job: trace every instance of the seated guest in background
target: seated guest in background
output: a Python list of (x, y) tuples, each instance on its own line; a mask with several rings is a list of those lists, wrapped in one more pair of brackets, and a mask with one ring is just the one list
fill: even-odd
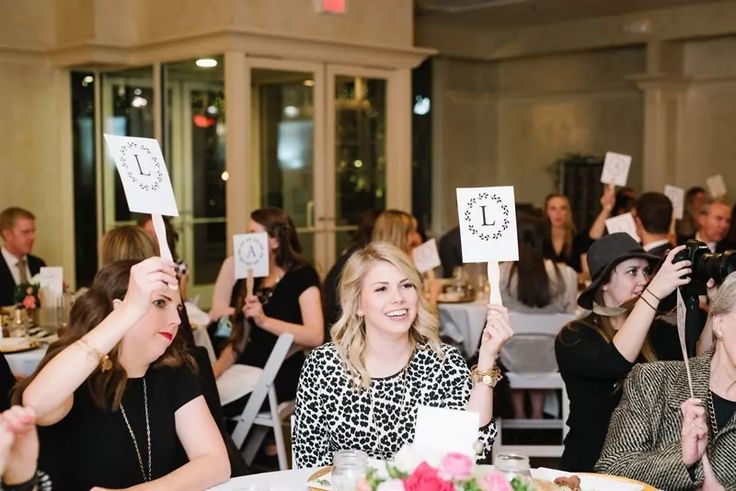
[(566, 196), (558, 194), (549, 194), (545, 200), (544, 212), (549, 224), (549, 240), (545, 241), (545, 256), (553, 261), (565, 263), (579, 273), (582, 272), (581, 257), (585, 253), (592, 242), (585, 233), (577, 236), (572, 216), (569, 200)]
[(713, 331), (716, 340), (715, 349), (689, 361), (695, 398), (691, 398), (684, 362), (653, 363), (635, 367), (625, 382), (621, 401), (613, 414), (606, 442), (596, 467), (597, 471), (623, 476), (645, 482), (659, 489), (674, 490), (705, 489), (734, 489), (736, 483), (736, 370), (736, 274), (730, 274), (716, 293), (710, 312)]
[(560, 372), (566, 386), (570, 402), (569, 430), (560, 464), (561, 469), (572, 471), (592, 471), (603, 444), (611, 415), (620, 397), (619, 382), (624, 379), (636, 362), (681, 358), (677, 330), (669, 324), (654, 322), (659, 299), (666, 297), (678, 286), (689, 283), (690, 261), (680, 261), (673, 264), (674, 257), (683, 247), (677, 247), (670, 252), (650, 282), (650, 271), (659, 262), (659, 258), (645, 252), (628, 233), (614, 233), (603, 237), (591, 246), (588, 255), (593, 281), (578, 297), (578, 305), (593, 312), (585, 318), (571, 322), (560, 331), (555, 343), (555, 352)]
[(699, 216), (704, 203), (707, 198), (707, 195), (704, 188), (695, 186), (688, 189), (685, 196), (683, 219), (676, 221), (676, 234), (678, 243), (683, 243), (689, 238), (694, 237), (699, 228)]
[[(294, 349), (284, 361), (275, 379), (275, 386), (279, 402), (295, 399), (300, 372), (305, 358), (301, 347), (312, 348), (323, 343), (324, 331), (318, 274), (301, 255), (301, 248), (296, 231), (285, 213), (277, 208), (263, 208), (251, 212), (251, 220), (247, 229), (249, 233), (267, 232), (269, 245), (269, 275), (264, 278), (256, 278), (253, 295), (247, 296), (246, 279), (238, 280), (232, 289), (231, 304), (235, 312), (232, 335), (214, 366), (215, 375), (219, 377), (222, 373), (236, 363), (264, 367), (280, 333), (290, 333), (294, 335)], [(240, 415), (247, 401), (247, 396), (224, 406), (226, 415)]]
[[(544, 246), (548, 236), (547, 220), (525, 214), (517, 215), (517, 229), (519, 249), (519, 261), (502, 263), (500, 273), (500, 282), (503, 304), (511, 311), (538, 313), (574, 312), (576, 308), (577, 284), (577, 274), (571, 267), (544, 258)], [(532, 410), (531, 418), (543, 419), (544, 390), (529, 390)], [(511, 395), (515, 418), (526, 418), (524, 395), (528, 391), (512, 390)]]
[(29, 282), (30, 278), (39, 273), (41, 267), (46, 265), (43, 260), (31, 254), (35, 239), (35, 216), (27, 210), (16, 207), (11, 207), (0, 212), (0, 233), (3, 239), (2, 254), (2, 261), (0, 261), (0, 306), (6, 306), (15, 304), (14, 297), (14, 290), (17, 285)]
[[(177, 246), (179, 238), (179, 234), (175, 230), (171, 222), (171, 217), (163, 216), (163, 220), (166, 234), (166, 239), (169, 249), (172, 254), (176, 266), (177, 274), (179, 278), (181, 296), (183, 300), (187, 300), (188, 271), (188, 267), (184, 260), (179, 257), (177, 250)], [(136, 225), (143, 228), (157, 243), (157, 239), (151, 216), (147, 214), (140, 217)]]
[(178, 285), (173, 262), (155, 257), (139, 262), (118, 260), (98, 272), (89, 291), (76, 300), (71, 312), (69, 330), (59, 341), (50, 347), (36, 372), (18, 386), (16, 397), (35, 412), (41, 447), (39, 467), (50, 475), (58, 489), (89, 489), (95, 486), (117, 489), (134, 486), (138, 489), (205, 489), (229, 478), (230, 470), (226, 449), (217, 427), (200, 392), (194, 371), (194, 363), (176, 334), (180, 323)]
[(672, 203), (665, 194), (654, 192), (649, 192), (641, 195), (638, 200), (635, 208), (636, 212), (634, 218), (637, 229), (637, 233), (641, 239), (643, 249), (656, 256), (664, 257), (668, 250), (675, 246), (670, 241), (669, 233), (673, 210)]
[(736, 215), (736, 203), (732, 208), (731, 216), (732, 218), (730, 228), (728, 233), (726, 239), (729, 243), (736, 244), (736, 220), (733, 219), (734, 215)]
[(502, 306), (490, 306), (482, 339), (478, 363), (472, 377), (459, 350), (440, 343), (438, 315), (420, 291), (420, 277), (406, 253), (387, 243), (373, 242), (351, 255), (344, 268), (340, 285), (342, 316), (332, 329), (332, 341), (312, 351), (306, 363), (299, 382), (294, 430), (294, 452), (298, 468), (332, 464), (334, 451), (345, 449), (363, 450), (372, 458), (390, 459), (403, 445), (414, 441), (417, 407), (423, 405), (473, 411), (480, 415), (480, 437), (484, 450), (490, 449), (496, 432), (496, 425), (492, 418), (493, 389), (498, 379), (498, 372), (492, 371), (502, 345), (511, 335), (508, 311)]
[(712, 252), (722, 252), (726, 250), (736, 248), (736, 244), (729, 242), (726, 237), (730, 228), (731, 220), (731, 207), (726, 202), (719, 200), (706, 200), (698, 217), (699, 229), (694, 237), (688, 237), (704, 242)]
[(456, 226), (441, 236), (438, 245), (438, 251), (440, 258), (444, 278), (452, 277), (455, 267), (463, 265), (460, 232), (459, 226)]
[(338, 320), (341, 314), (338, 292), (339, 279), (345, 264), (350, 256), (354, 251), (370, 242), (375, 222), (381, 211), (373, 210), (366, 210), (361, 215), (361, 219), (351, 245), (344, 251), (330, 270), (324, 280), (323, 285), (323, 307), (325, 327), (326, 328), (325, 339), (329, 339), (329, 330), (334, 323)]
[(42, 472), (37, 471), (38, 461), (38, 438), (35, 423), (35, 415), (32, 409), (19, 406), (14, 406), (0, 413), (0, 475), (2, 475), (2, 489), (8, 491), (46, 491), (52, 488), (50, 479)]

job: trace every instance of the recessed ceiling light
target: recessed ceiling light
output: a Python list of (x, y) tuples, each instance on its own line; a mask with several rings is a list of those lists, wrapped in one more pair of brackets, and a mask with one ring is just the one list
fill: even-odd
[(204, 68), (212, 68), (217, 66), (218, 64), (217, 60), (213, 58), (199, 58), (201, 59), (197, 59), (195, 63), (197, 67)]

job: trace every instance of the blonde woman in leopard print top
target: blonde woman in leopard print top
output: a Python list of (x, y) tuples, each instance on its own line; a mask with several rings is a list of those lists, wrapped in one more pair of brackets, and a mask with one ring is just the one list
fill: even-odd
[(661, 489), (672, 491), (695, 489), (712, 490), (736, 490), (736, 273), (728, 276), (720, 288), (711, 306), (709, 322), (715, 338), (715, 348), (702, 356), (689, 360), (695, 398), (691, 398), (684, 362), (660, 362), (635, 366), (625, 384), (623, 396), (613, 415), (602, 453), (595, 470), (640, 480)]
[[(334, 452), (343, 449), (359, 449), (378, 459), (388, 459), (405, 444), (413, 441), (418, 406), (424, 405), (474, 411), (480, 415), (479, 439), (485, 449), (490, 448), (497, 431), (492, 417), (493, 387), (480, 383), (473, 383), (466, 362), (455, 348), (440, 343), (438, 317), (428, 301), (419, 292), (421, 280), (409, 257), (393, 245), (375, 242), (355, 252), (346, 264), (342, 274), (339, 296), (342, 300), (342, 315), (331, 331), (333, 341), (313, 351), (303, 367), (298, 388), (294, 437), (295, 459), (299, 467), (331, 465)], [(512, 334), (507, 311), (501, 306), (489, 306), (488, 319), (480, 347), (478, 370), (490, 372), (503, 344)]]

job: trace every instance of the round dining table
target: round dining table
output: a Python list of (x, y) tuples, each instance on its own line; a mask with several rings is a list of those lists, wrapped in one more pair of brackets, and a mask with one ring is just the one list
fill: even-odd
[(319, 468), (305, 468), (256, 474), (233, 478), (226, 482), (211, 488), (210, 491), (293, 491), (291, 490), (306, 491), (309, 489), (306, 484), (309, 477)]

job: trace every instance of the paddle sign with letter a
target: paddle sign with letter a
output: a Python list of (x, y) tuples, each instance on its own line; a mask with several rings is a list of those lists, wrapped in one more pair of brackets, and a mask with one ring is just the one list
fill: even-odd
[(488, 274), (490, 289), (490, 303), (500, 305), (502, 304), (499, 286), (500, 276), (498, 261), (518, 261), (518, 246), (514, 191), (512, 186), (501, 187), (467, 188), (457, 188), (456, 192), (457, 198), (461, 238), (463, 262), (467, 263), (480, 262), (488, 262)]
[(108, 134), (103, 134), (110, 153), (115, 163), (122, 182), (130, 212), (151, 214), (161, 256), (168, 259), (172, 259), (172, 255), (169, 249), (162, 215), (171, 216), (178, 216), (178, 210), (167, 168), (158, 143), (155, 139), (119, 136)]
[(255, 277), (265, 277), (269, 275), (269, 252), (268, 235), (266, 232), (239, 234), (233, 236), (234, 270), (235, 279), (247, 278), (246, 287), (248, 296), (253, 295), (253, 285)]

